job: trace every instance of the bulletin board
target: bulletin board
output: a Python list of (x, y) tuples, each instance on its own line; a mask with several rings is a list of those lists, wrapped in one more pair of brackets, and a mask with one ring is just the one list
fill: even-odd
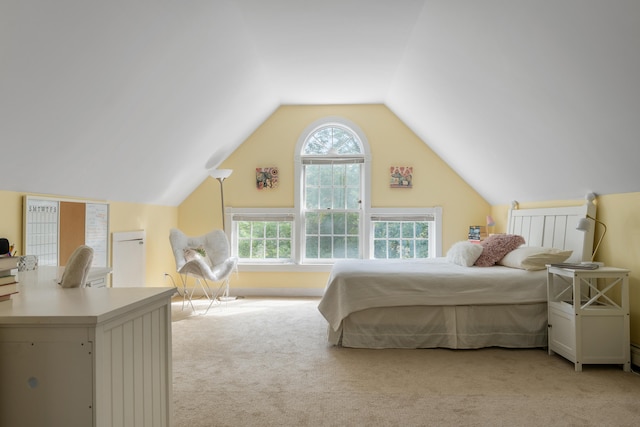
[(23, 237), (24, 246), (23, 254), (38, 256), (38, 265), (64, 265), (75, 248), (80, 245), (86, 244), (94, 249), (93, 267), (108, 267), (109, 219), (109, 207), (107, 203), (32, 196), (25, 196), (24, 200)]

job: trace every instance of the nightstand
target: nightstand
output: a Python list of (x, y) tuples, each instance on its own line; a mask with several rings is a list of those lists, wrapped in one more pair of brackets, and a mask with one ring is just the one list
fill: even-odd
[(630, 371), (630, 339), (628, 285), (629, 270), (604, 266), (594, 270), (587, 270), (547, 266), (548, 326), (548, 350), (550, 355), (556, 353), (573, 362), (576, 371), (581, 371), (584, 364), (622, 364), (624, 371)]

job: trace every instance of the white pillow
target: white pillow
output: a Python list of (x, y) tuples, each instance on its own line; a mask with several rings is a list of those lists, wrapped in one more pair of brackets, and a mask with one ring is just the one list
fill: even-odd
[(567, 250), (562, 250), (553, 248), (533, 247), (522, 246), (506, 254), (502, 259), (498, 261), (499, 265), (527, 270), (540, 270), (545, 269), (547, 264), (560, 263), (566, 261), (571, 255), (573, 251)]
[(454, 244), (449, 250), (446, 257), (449, 262), (462, 266), (471, 267), (483, 252), (483, 248), (480, 244), (476, 244), (466, 241), (461, 241)]

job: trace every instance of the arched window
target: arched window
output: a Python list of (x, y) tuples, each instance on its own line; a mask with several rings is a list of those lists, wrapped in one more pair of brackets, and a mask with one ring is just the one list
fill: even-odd
[(365, 192), (368, 188), (367, 158), (368, 146), (363, 133), (353, 124), (343, 119), (329, 118), (315, 123), (302, 134), (298, 144), (297, 164), (298, 168), (299, 198), (298, 203), (300, 223), (299, 231), (301, 238), (300, 257), (304, 263), (322, 262), (346, 258), (361, 258), (363, 254), (363, 202), (367, 200)]

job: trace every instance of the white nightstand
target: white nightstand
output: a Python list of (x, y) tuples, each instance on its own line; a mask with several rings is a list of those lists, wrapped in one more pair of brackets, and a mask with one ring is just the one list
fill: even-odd
[(630, 341), (628, 283), (629, 270), (604, 266), (594, 270), (585, 270), (547, 266), (548, 276), (547, 291), (548, 299), (548, 345), (549, 355), (557, 353), (574, 363), (576, 371), (581, 371), (584, 364), (622, 364), (624, 371), (630, 371)]

